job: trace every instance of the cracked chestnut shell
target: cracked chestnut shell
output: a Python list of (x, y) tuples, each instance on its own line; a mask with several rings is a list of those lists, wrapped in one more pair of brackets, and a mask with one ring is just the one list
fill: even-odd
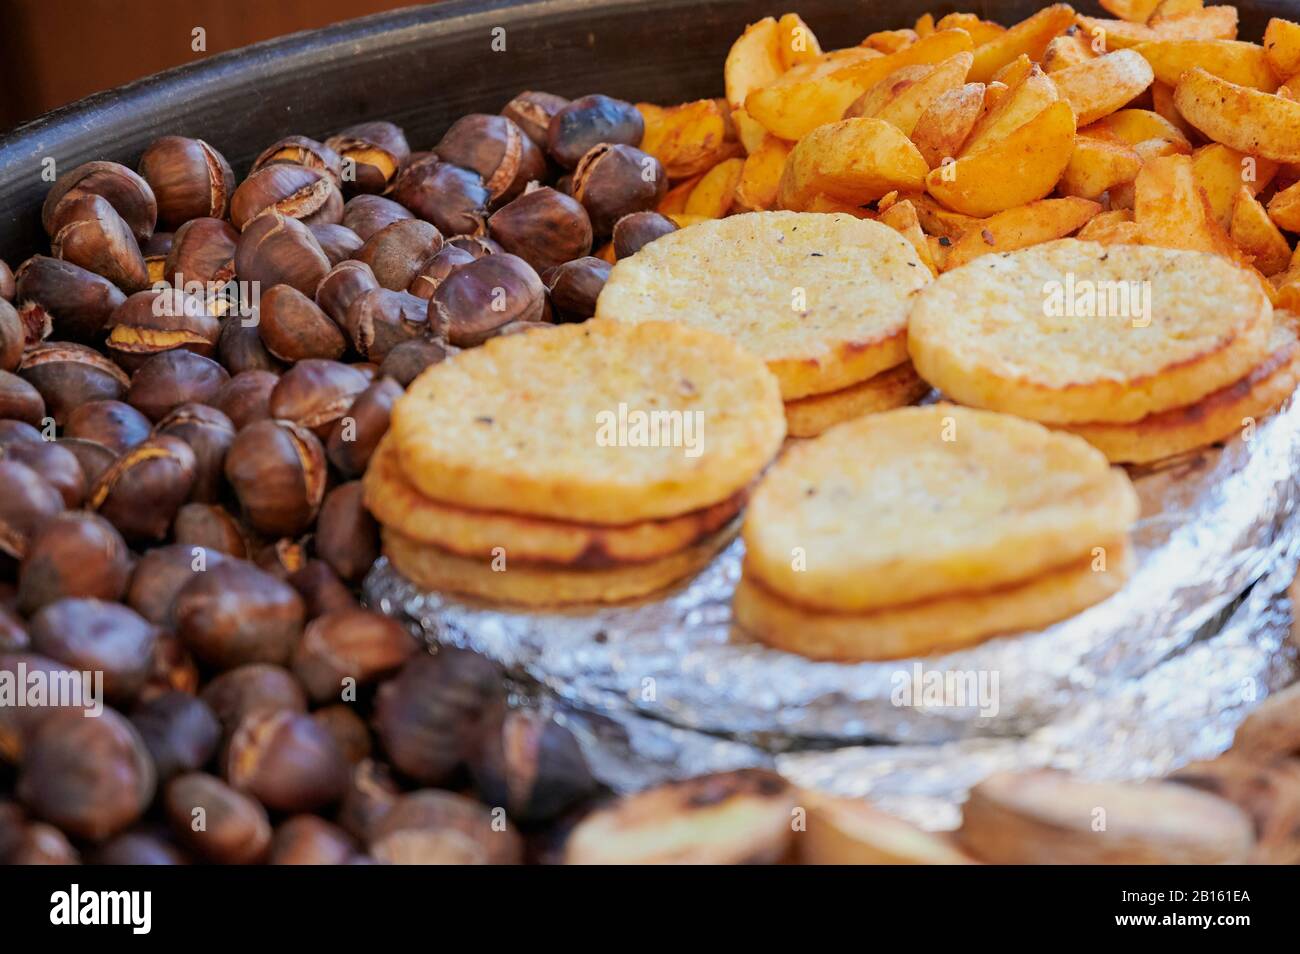
[(349, 408), (356, 397), (370, 385), (369, 377), (351, 365), (331, 360), (307, 359), (297, 363), (282, 375), (270, 396), (269, 410), (273, 418), (291, 422), (311, 431), (321, 438), (327, 438), (335, 423)]
[(200, 857), (217, 864), (251, 864), (261, 861), (266, 854), (272, 838), (272, 829), (265, 809), (254, 799), (207, 773), (191, 772), (175, 777), (167, 784), (162, 797), (163, 811), (179, 840)]
[(119, 600), (125, 592), (132, 568), (130, 553), (122, 536), (109, 522), (98, 515), (81, 511), (72, 511), (51, 516), (34, 534), (19, 572), (18, 587), (18, 607), (23, 614), (29, 616), (48, 605), (69, 597), (81, 597), (112, 601)]
[(173, 231), (191, 220), (204, 217), (224, 219), (230, 211), (230, 199), (235, 187), (235, 178), (229, 164), (220, 152), (203, 140), (177, 136), (164, 136), (154, 141), (142, 154), (139, 165), (140, 175), (150, 184), (157, 199), (159, 223), (163, 229)]
[(311, 298), (289, 285), (277, 285), (262, 294), (259, 309), (257, 329), (263, 343), (271, 354), (278, 359), (290, 363), (310, 359), (338, 359), (346, 351), (348, 342), (341, 329)]
[(156, 781), (154, 768), (142, 741), (133, 726), (115, 710), (106, 708), (97, 718), (86, 718), (81, 711), (62, 710), (47, 715), (28, 744), (17, 785), (18, 798), (35, 814), (73, 836), (101, 842), (139, 820), (152, 800)]
[(78, 343), (96, 343), (114, 310), (126, 299), (126, 295), (109, 280), (76, 264), (37, 254), (22, 264), (16, 275), (15, 299), (26, 332), (28, 345), (35, 345), (57, 328), (59, 338)]
[(293, 671), (314, 701), (320, 703), (340, 700), (345, 687), (369, 685), (385, 678), (402, 667), (419, 648), (417, 642), (403, 626), (392, 618), (357, 607), (325, 614), (309, 623), (294, 654)]
[(369, 266), (380, 286), (396, 291), (405, 291), (419, 272), (421, 265), (443, 247), (443, 235), (433, 224), (419, 219), (405, 219), (394, 222), (372, 235), (355, 255), (355, 259)]
[(344, 316), (343, 324), (357, 353), (371, 362), (382, 362), (393, 348), (404, 342), (423, 338), (429, 335), (440, 336), (439, 328), (431, 326), (431, 313), (425, 301), (406, 292), (394, 291), (382, 287), (365, 291), (352, 300)]
[(113, 314), (109, 322), (109, 332), (105, 346), (111, 357), (129, 373), (139, 369), (150, 357), (179, 348), (208, 358), (214, 354), (221, 329), (220, 322), (205, 311), (203, 301), (174, 287), (159, 291), (149, 289), (132, 294)]
[(258, 711), (274, 711), (283, 709), (298, 713), (307, 712), (307, 698), (300, 684), (284, 666), (268, 663), (247, 663), (215, 675), (202, 689), (200, 697), (213, 711), (226, 735), (230, 735), (246, 716)]
[(271, 209), (309, 225), (339, 223), (342, 217), (343, 198), (332, 178), (324, 171), (294, 164), (271, 164), (251, 173), (235, 191), (231, 201), (230, 217), (235, 228), (242, 230), (258, 216)]
[(549, 187), (541, 187), (526, 192), (500, 208), (491, 217), (488, 222), (489, 234), (505, 251), (523, 259), (539, 273), (568, 261), (589, 255), (593, 240), (592, 224), (585, 209), (578, 201)]
[(293, 587), (246, 561), (226, 559), (192, 577), (178, 592), (173, 610), (177, 632), (186, 646), (201, 661), (221, 671), (257, 662), (282, 664), (288, 661), (302, 632), (305, 606)]
[(412, 294), (427, 301), (445, 278), (456, 268), (474, 261), (479, 257), (456, 246), (447, 245), (423, 262), (406, 290)]
[(432, 156), (412, 164), (401, 173), (393, 187), (392, 197), (420, 218), (433, 223), (443, 235), (481, 234), (486, 226), (490, 193), (478, 173), (437, 159)]
[(571, 732), (550, 714), (530, 709), (508, 709), (501, 703), (489, 719), (470, 765), (471, 773), (484, 800), (489, 804), (504, 807), (509, 816), (528, 823), (549, 821), (581, 802), (596, 791), (596, 784), (579, 745)]
[(30, 347), (24, 355), (18, 374), (39, 392), (49, 413), (58, 425), (62, 425), (74, 409), (91, 401), (122, 399), (130, 385), (130, 380), (119, 366), (93, 348), (69, 342), (48, 341)]
[(463, 348), (477, 345), (498, 333), (503, 327), (514, 322), (536, 322), (545, 319), (546, 291), (535, 270), (519, 257), (509, 254), (493, 254), (458, 268), (443, 281), (428, 302), (428, 319), (436, 334), (445, 336), (452, 345)]
[(549, 125), (555, 114), (571, 102), (566, 98), (558, 95), (540, 91), (525, 91), (518, 94), (503, 107), (501, 114), (515, 122), (528, 137), (541, 149), (546, 149)]
[(104, 696), (114, 705), (128, 705), (143, 688), (151, 673), (155, 646), (160, 634), (157, 628), (131, 609), (118, 603), (93, 598), (67, 597), (44, 606), (31, 619), (29, 629), (33, 650), (83, 672), (102, 672)]
[[(326, 446), (327, 458), (341, 474), (350, 478), (361, 477), (380, 440), (388, 430), (393, 404), (402, 393), (402, 387), (389, 377), (382, 376), (357, 395), (343, 416), (336, 421), (329, 435)], [(426, 343), (431, 347), (442, 350), (442, 346), (432, 341), (407, 343), (397, 346), (384, 361), (386, 365), (400, 350)]]
[(555, 113), (548, 127), (547, 138), (547, 149), (551, 157), (564, 169), (574, 169), (585, 154), (599, 144), (624, 144), (634, 146), (639, 144), (644, 134), (644, 119), (633, 104), (600, 94), (593, 94), (571, 101)]
[(163, 280), (166, 258), (170, 252), (174, 237), (173, 233), (156, 232), (150, 239), (141, 245), (151, 285), (157, 284)]
[(315, 303), (341, 328), (345, 328), (346, 315), (353, 301), (364, 293), (380, 287), (370, 266), (356, 260), (348, 260), (335, 265), (321, 280), (315, 293)]
[(663, 167), (658, 159), (630, 145), (602, 143), (594, 147), (581, 158), (574, 172), (573, 195), (587, 210), (594, 232), (599, 236), (610, 235), (615, 225), (624, 215), (654, 209), (666, 190), (667, 182)]
[(96, 194), (88, 194), (59, 204), (53, 222), (56, 230), (51, 239), (52, 257), (76, 264), (108, 279), (127, 293), (146, 288), (149, 283), (148, 269), (139, 245), (129, 226), (106, 199)]
[[(45, 199), (42, 209), (42, 223), (47, 233), (53, 238), (59, 229), (59, 220), (65, 218), (67, 205), (87, 196), (97, 196), (105, 200), (125, 222), (131, 233), (142, 244), (153, 234), (157, 222), (159, 210), (155, 193), (147, 181), (125, 166), (111, 161), (92, 161), (79, 166), (59, 177)], [(164, 231), (171, 230), (164, 224)]]
[(311, 811), (339, 801), (344, 793), (348, 778), (348, 765), (332, 735), (309, 716), (285, 710), (254, 712), (242, 721), (231, 736), (224, 761), (226, 779), (234, 788), (249, 793), (269, 809), (287, 812)]
[(433, 150), (442, 161), (474, 171), (479, 175), (488, 191), (490, 203), (505, 203), (522, 193), (529, 182), (543, 179), (547, 172), (546, 158), (541, 148), (511, 119), (503, 115), (471, 113), (456, 120)]
[(279, 284), (288, 284), (309, 296), (314, 296), (317, 286), (330, 267), (327, 257), (309, 228), (301, 222), (272, 209), (259, 216), (241, 234), (235, 251), (235, 266), (238, 277), (245, 282), (256, 282), (266, 289)]
[(362, 194), (349, 199), (345, 205), (341, 224), (354, 232), (364, 241), (394, 222), (410, 219), (414, 217), (410, 211), (398, 202), (378, 195)]
[(190, 351), (179, 349), (157, 354), (145, 361), (131, 377), (125, 400), (151, 420), (157, 422), (181, 404), (190, 403), (209, 404), (229, 379), (229, 373), (217, 362)]
[(222, 485), (222, 470), (225, 456), (237, 433), (234, 425), (223, 412), (207, 404), (187, 403), (176, 407), (158, 422), (153, 433), (177, 438), (185, 442), (195, 455), (195, 480), (188, 499), (202, 503), (213, 503), (219, 498)]
[(227, 453), (224, 466), (226, 478), (238, 498), (248, 523), (256, 530), (270, 536), (294, 536), (305, 532), (315, 518), (324, 495), (327, 467), (323, 449), (318, 439), (309, 430), (287, 421), (265, 420), (252, 423), (239, 432)]
[(335, 151), (322, 143), (308, 137), (297, 135), (292, 135), (280, 139), (263, 150), (253, 163), (249, 173), (255, 172), (269, 165), (276, 164), (290, 164), (302, 166), (326, 173), (337, 185), (341, 185), (341, 159)]
[(410, 149), (403, 131), (393, 123), (384, 121), (373, 121), (350, 126), (326, 140), (324, 144), (340, 156), (343, 187), (351, 193), (381, 193), (391, 184), (401, 164), (410, 155)]
[(188, 499), (195, 480), (197, 464), (194, 453), (184, 441), (168, 435), (156, 435), (125, 452), (98, 478), (88, 497), (86, 506), (111, 522), (129, 543), (136, 545), (159, 542), (166, 538), (178, 509)]
[(189, 220), (176, 231), (164, 266), (163, 277), (167, 283), (186, 289), (193, 283), (203, 286), (205, 294), (209, 286), (218, 287), (223, 286), (235, 277), (234, 256), (240, 234), (226, 221), (208, 216)]

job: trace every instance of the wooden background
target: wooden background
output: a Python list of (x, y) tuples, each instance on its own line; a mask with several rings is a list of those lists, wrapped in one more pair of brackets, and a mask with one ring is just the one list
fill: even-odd
[[(0, 132), (81, 97), (181, 64), (272, 37), (414, 4), (414, 0), (0, 0)], [(197, 26), (206, 30), (206, 52), (192, 50), (192, 32)]]

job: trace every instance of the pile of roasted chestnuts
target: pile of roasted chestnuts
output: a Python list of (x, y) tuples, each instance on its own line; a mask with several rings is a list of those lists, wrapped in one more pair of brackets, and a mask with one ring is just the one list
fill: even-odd
[(512, 862), (550, 858), (559, 832), (600, 792), (562, 716), (520, 701), (495, 662), (455, 648), (431, 653), (395, 621), (362, 607), (357, 590), (380, 551), (376, 526), (362, 504), (360, 478), (402, 390), (424, 369), (492, 337), (590, 317), (612, 262), (675, 227), (654, 210), (667, 186), (659, 161), (639, 149), (644, 122), (634, 105), (597, 94), (575, 99), (525, 91), (496, 114), (465, 115), (427, 152), (412, 152), (400, 127), (369, 121), (322, 140), (290, 135), (262, 150), (241, 182), (217, 148), (201, 140), (165, 135), (146, 148), (136, 168), (95, 160), (59, 175), (42, 209), (51, 248), (0, 274), (0, 863), (249, 863)]

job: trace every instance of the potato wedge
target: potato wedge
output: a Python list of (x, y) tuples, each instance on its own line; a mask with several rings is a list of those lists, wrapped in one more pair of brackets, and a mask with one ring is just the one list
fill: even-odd
[(923, 229), (928, 235), (941, 238), (946, 241), (958, 239), (969, 230), (981, 227), (985, 219), (968, 215), (950, 210), (925, 193), (900, 193), (899, 201), (908, 201), (913, 205)]
[(740, 158), (732, 158), (719, 163), (706, 173), (686, 201), (684, 214), (705, 218), (720, 218), (726, 215), (734, 205), (737, 187), (740, 181), (745, 161)]
[(1134, 181), (1144, 161), (1139, 153), (1129, 145), (1108, 140), (1080, 135), (1076, 139), (1071, 157), (1058, 185), (1058, 191), (1063, 195), (1096, 200), (1115, 186)]
[(731, 121), (742, 147), (747, 155), (757, 149), (768, 134), (762, 125), (749, 116), (742, 107), (731, 111)]
[(1178, 111), (1174, 103), (1172, 86), (1156, 80), (1151, 86), (1152, 110), (1182, 134), (1185, 139), (1191, 134), (1192, 128)]
[(1006, 31), (1005, 27), (997, 23), (980, 19), (975, 13), (950, 13), (938, 20), (934, 27), (939, 30), (950, 29), (962, 29), (971, 35), (974, 44), (978, 46), (990, 41)]
[(1285, 83), (1278, 87), (1276, 94), (1281, 97), (1293, 101), (1300, 102), (1300, 74), (1293, 77)]
[(1234, 205), (1229, 230), (1230, 239), (1244, 252), (1250, 256), (1255, 267), (1267, 277), (1286, 270), (1289, 265), (1291, 254), (1290, 245), (1269, 214), (1247, 187), (1243, 186), (1239, 188)]
[(690, 177), (671, 187), (665, 194), (655, 209), (662, 214), (669, 215), (684, 212), (686, 203), (691, 193), (702, 178), (705, 173), (701, 173)]
[(1003, 140), (1013, 132), (1037, 116), (1047, 107), (1059, 99), (1057, 85), (1035, 64), (1031, 64), (1029, 71), (1018, 85), (1013, 86), (996, 102), (985, 109), (963, 146), (959, 157), (971, 154)]
[[(838, 120), (848, 106), (865, 90), (841, 75), (856, 63), (886, 59), (880, 52), (867, 48), (859, 47), (827, 52), (816, 59), (791, 68), (769, 85), (751, 92), (745, 99), (745, 111), (767, 130), (778, 137), (793, 141), (820, 125)], [(877, 80), (892, 71), (887, 68)]]
[(742, 150), (739, 142), (731, 138), (729, 117), (717, 100), (707, 99), (686, 103), (665, 109), (644, 104), (637, 104), (645, 121), (645, 131), (640, 148), (660, 160), (670, 180), (676, 181), (704, 172), (723, 160), (739, 154)]
[(860, 800), (843, 798), (807, 791), (800, 798), (807, 809), (807, 829), (795, 836), (795, 847), (799, 863), (809, 865), (836, 865), (973, 864), (973, 859), (959, 851), (949, 837), (919, 829)]
[(1154, 159), (1146, 163), (1135, 180), (1134, 215), (1144, 244), (1180, 249), (1213, 252), (1243, 264), (1248, 263), (1218, 221), (1207, 197), (1196, 181), (1191, 158), (1183, 155), (1173, 155)]
[(1006, 86), (1008, 90), (1015, 87), (1024, 81), (1030, 74), (1036, 64), (1026, 54), (1022, 54), (998, 70), (989, 82), (990, 90), (996, 85)]
[(1021, 21), (975, 49), (975, 58), (969, 77), (971, 81), (986, 82), (992, 79), (996, 71), (1022, 54), (1035, 61), (1041, 60), (1048, 43), (1071, 26), (1076, 16), (1074, 10), (1066, 4), (1055, 4), (1041, 10), (1025, 20)]
[(864, 219), (871, 219), (875, 217), (872, 212), (864, 207), (841, 201), (820, 193), (809, 200), (805, 211), (832, 214), (847, 214)]
[(1204, 9), (1203, 0), (1160, 0), (1155, 9), (1147, 20), (1148, 25), (1157, 26), (1162, 22), (1185, 15), (1198, 12)]
[(751, 91), (768, 85), (777, 79), (787, 68), (782, 59), (777, 21), (771, 17), (766, 17), (750, 25), (733, 43), (724, 62), (724, 83), (727, 100), (732, 109), (740, 109)]
[(780, 179), (792, 145), (768, 134), (763, 141), (744, 161), (740, 180), (736, 188), (736, 204), (745, 211), (767, 211), (775, 207)]
[(1271, 18), (1268, 24), (1264, 36), (1263, 46), (1267, 60), (1276, 74), (1281, 77), (1293, 77), (1300, 73), (1300, 23), (1278, 18)]
[(875, 91), (892, 83), (892, 77), (866, 94), (846, 112), (846, 118), (856, 115), (878, 118), (891, 123), (906, 135), (911, 136), (919, 119), (936, 99), (944, 93), (962, 86), (972, 61), (971, 52), (961, 52), (932, 67), (917, 66), (905, 67), (893, 76), (908, 70), (922, 69), (925, 75), (913, 81), (892, 86), (888, 97), (869, 112), (854, 113), (854, 107), (872, 98)]
[(1056, 85), (1061, 98), (1069, 102), (1075, 112), (1079, 126), (1087, 125), (1117, 111), (1149, 87), (1155, 78), (1151, 66), (1142, 55), (1132, 50), (1120, 50), (1052, 74), (1051, 79)]
[(1045, 197), (1053, 189), (1069, 162), (1075, 137), (1075, 118), (1068, 103), (1059, 101), (1047, 107), (1036, 117), (1000, 141), (932, 170), (925, 181), (927, 191), (950, 209), (974, 216), (986, 216)]
[(886, 54), (894, 53), (917, 42), (920, 37), (914, 30), (904, 29), (879, 31), (868, 36), (862, 41), (861, 45), (874, 49)]
[(1045, 72), (1051, 74), (1073, 66), (1077, 66), (1098, 58), (1098, 53), (1094, 51), (1088, 39), (1079, 31), (1060, 35), (1052, 39), (1046, 47), (1041, 64)]
[(1100, 0), (1100, 5), (1107, 11), (1123, 20), (1135, 23), (1145, 24), (1159, 5), (1160, 0)]
[(1230, 224), (1238, 190), (1244, 186), (1255, 196), (1272, 181), (1278, 169), (1277, 164), (1266, 159), (1256, 159), (1219, 143), (1212, 143), (1196, 150), (1192, 157), (1193, 172), (1197, 183), (1205, 193), (1220, 224), (1226, 229)]
[(935, 168), (946, 158), (955, 158), (983, 112), (986, 85), (979, 83), (968, 83), (939, 95), (919, 117), (911, 133), (911, 138), (930, 168)]
[(914, 205), (909, 200), (902, 200), (892, 204), (878, 215), (878, 221), (891, 227), (903, 235), (916, 250), (921, 260), (936, 277), (940, 271), (931, 253), (930, 246), (922, 228)]
[(1281, 228), (1294, 233), (1300, 233), (1300, 181), (1276, 193), (1268, 203), (1268, 213), (1274, 223)]
[(967, 232), (949, 248), (945, 263), (946, 270), (958, 267), (986, 254), (1011, 251), (1074, 234), (1102, 210), (1099, 203), (1081, 198), (1069, 197), (1039, 200), (1000, 212), (986, 219), (981, 227)]
[(1116, 209), (1099, 213), (1093, 218), (1079, 231), (1076, 238), (1086, 241), (1093, 241), (1103, 244), (1140, 244), (1141, 239), (1140, 230), (1135, 221), (1131, 209)]
[(1163, 40), (1192, 39), (1235, 39), (1237, 35), (1238, 11), (1234, 6), (1210, 6), (1200, 11), (1168, 19), (1155, 26), (1084, 16), (1078, 16), (1078, 23), (1091, 38), (1102, 37), (1108, 51), (1133, 47), (1141, 43)]
[(915, 23), (913, 30), (918, 36), (918, 38), (930, 35), (935, 31), (935, 21), (932, 14), (927, 13), (919, 17)]
[(778, 35), (778, 49), (784, 70), (818, 59), (823, 53), (816, 36), (811, 29), (798, 14), (788, 13), (782, 16), (777, 23)]
[(1250, 154), (1288, 163), (1300, 162), (1300, 103), (1223, 80), (1200, 68), (1194, 68), (1185, 73), (1175, 88), (1174, 102), (1181, 114), (1194, 126), (1211, 139)]
[(1176, 143), (1186, 152), (1191, 152), (1191, 143), (1178, 127), (1154, 111), (1133, 108), (1117, 111), (1093, 124), (1080, 129), (1080, 135), (1107, 138), (1132, 145), (1154, 139), (1161, 139)]
[(892, 190), (916, 190), (923, 186), (928, 168), (918, 150), (905, 135), (890, 123), (875, 118), (852, 118), (817, 128), (798, 142), (788, 157), (779, 184), (777, 202), (779, 208), (797, 211), (806, 210), (808, 202), (817, 194), (854, 206), (877, 200)]
[(1198, 67), (1229, 82), (1267, 92), (1275, 90), (1280, 81), (1266, 60), (1264, 48), (1256, 44), (1232, 40), (1163, 40), (1139, 44), (1134, 50), (1145, 58), (1160, 81), (1175, 86), (1183, 74), (1191, 68)]
[(933, 67), (926, 64), (913, 64), (898, 69), (858, 97), (846, 110), (842, 118), (867, 117), (874, 117), (900, 94), (917, 84), (932, 72)]

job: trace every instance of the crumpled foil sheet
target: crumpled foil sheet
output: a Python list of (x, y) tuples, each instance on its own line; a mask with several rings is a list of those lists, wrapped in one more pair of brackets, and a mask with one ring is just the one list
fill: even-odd
[[(1125, 587), (1108, 601), (1041, 631), (999, 638), (967, 650), (923, 659), (859, 664), (820, 663), (764, 647), (733, 631), (729, 605), (744, 546), (737, 540), (695, 579), (668, 594), (635, 605), (581, 612), (514, 612), (420, 591), (380, 560), (364, 584), (368, 604), (403, 620), (432, 641), (471, 647), (502, 662), (538, 702), (556, 710), (579, 738), (598, 778), (617, 791), (634, 790), (662, 780), (746, 765), (772, 765), (801, 785), (869, 798), (929, 828), (952, 827), (968, 787), (994, 770), (1052, 765), (1099, 777), (1151, 777), (1226, 749), (1236, 723), (1260, 698), (1295, 678), (1295, 650), (1286, 646), (1291, 610), (1283, 594), (1300, 556), (1300, 401), (1294, 401), (1227, 445), (1133, 473), (1143, 509), (1134, 537), (1138, 566)], [(924, 670), (997, 676), (997, 707), (896, 705), (894, 687), (920, 663)]]

